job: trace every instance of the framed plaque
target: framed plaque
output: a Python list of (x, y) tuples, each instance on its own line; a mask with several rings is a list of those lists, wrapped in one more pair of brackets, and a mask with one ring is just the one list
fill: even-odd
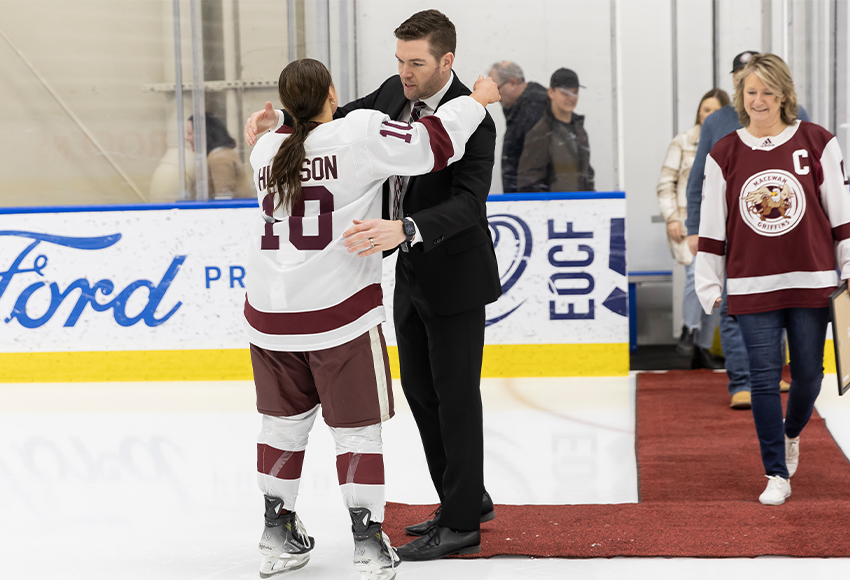
[(839, 395), (843, 395), (850, 387), (850, 294), (847, 283), (843, 282), (830, 297), (833, 337), (835, 353), (836, 369)]

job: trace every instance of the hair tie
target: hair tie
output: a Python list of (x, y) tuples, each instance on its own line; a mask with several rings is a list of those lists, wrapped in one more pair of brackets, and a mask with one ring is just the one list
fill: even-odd
[(294, 117), (295, 125), (299, 125), (306, 126), (309, 132), (317, 127), (322, 123), (310, 120), (311, 121), (305, 121), (295, 118)]

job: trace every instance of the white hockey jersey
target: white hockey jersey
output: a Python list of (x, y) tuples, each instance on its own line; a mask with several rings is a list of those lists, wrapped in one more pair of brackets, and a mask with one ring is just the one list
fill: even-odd
[(380, 111), (357, 110), (340, 119), (313, 128), (305, 142), (306, 157), (301, 167), (302, 199), (289, 212), (283, 207), (273, 211), (275, 197), (268, 192), (273, 158), (291, 130), (285, 126), (258, 139), (250, 158), (259, 199), (260, 213), (251, 236), (247, 269), (245, 314), (249, 342), (266, 349), (280, 351), (309, 351), (329, 348), (348, 342), (385, 320), (381, 287), (381, 253), (364, 258), (344, 248), (342, 234), (357, 220), (381, 218), (381, 185), (391, 175), (418, 175), (442, 169), (462, 157), (466, 142), (484, 118), (485, 108), (467, 95), (445, 103), (436, 113), (411, 124), (396, 122)]
[(756, 138), (743, 128), (719, 141), (706, 160), (698, 251), (695, 269), (696, 292), (705, 311), (710, 313), (726, 282), (729, 314), (748, 314), (795, 307), (825, 307), (839, 280), (836, 265), (842, 278), (850, 278), (850, 193), (838, 142), (828, 131), (812, 123), (799, 121), (776, 136)]

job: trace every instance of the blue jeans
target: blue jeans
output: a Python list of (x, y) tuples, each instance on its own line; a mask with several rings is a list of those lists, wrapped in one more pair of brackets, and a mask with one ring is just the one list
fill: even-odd
[[(825, 335), (830, 316), (829, 308), (791, 308), (754, 314), (737, 315), (749, 359), (753, 415), (766, 474), (788, 478), (785, 456), (784, 436), (798, 437), (810, 418), (823, 380), (823, 359)], [(792, 379), (784, 425), (779, 387), (782, 371), (780, 344), (783, 327), (787, 332)]]
[[(725, 368), (729, 379), (728, 391), (731, 396), (740, 391), (750, 391), (750, 372), (747, 351), (737, 321), (728, 315), (727, 308), (727, 293), (725, 283), (722, 295), (722, 303), (720, 309), (720, 332), (721, 344), (725, 361)], [(780, 356), (780, 350), (777, 346), (777, 355)], [(777, 387), (780, 382), (777, 378)]]
[(695, 262), (684, 266), (686, 276), (683, 297), (682, 309), (684, 326), (695, 332), (694, 342), (696, 346), (705, 349), (710, 349), (713, 344), (715, 330), (718, 326), (719, 314), (716, 310), (710, 315), (705, 313), (700, 303), (695, 290), (694, 270)]

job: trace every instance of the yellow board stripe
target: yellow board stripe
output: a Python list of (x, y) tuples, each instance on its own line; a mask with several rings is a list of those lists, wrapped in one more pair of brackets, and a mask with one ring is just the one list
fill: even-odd
[(0, 353), (0, 382), (104, 382), (161, 381), (250, 380), (252, 375), (249, 349), (221, 349), (215, 350), (126, 351), (96, 352), (6, 353)]
[[(249, 349), (220, 349), (210, 350), (21, 353), (0, 353), (0, 383), (53, 382), (87, 382), (176, 381), (252, 380), (252, 374)], [(621, 376), (629, 373), (629, 353), (627, 343), (604, 344), (485, 345), (482, 372), (483, 377)], [(826, 340), (823, 365), (826, 373), (836, 373), (833, 340)], [(396, 347), (388, 347), (392, 377), (399, 378), (398, 352)]]
[(629, 343), (615, 343), (613, 344), (557, 344), (515, 345), (485, 345), (482, 369), (482, 377), (547, 377), (570, 376), (616, 376), (627, 375), (629, 371)]
[(837, 372), (834, 344), (832, 339), (825, 341), (823, 367), (824, 365), (824, 373), (833, 374)]
[[(0, 383), (39, 382), (93, 382), (250, 380), (252, 375), (249, 349), (206, 350), (20, 353), (0, 353)], [(615, 376), (629, 374), (629, 344), (607, 344), (485, 345), (482, 372), (482, 377)], [(392, 377), (399, 378), (398, 352), (396, 347), (388, 347)]]

